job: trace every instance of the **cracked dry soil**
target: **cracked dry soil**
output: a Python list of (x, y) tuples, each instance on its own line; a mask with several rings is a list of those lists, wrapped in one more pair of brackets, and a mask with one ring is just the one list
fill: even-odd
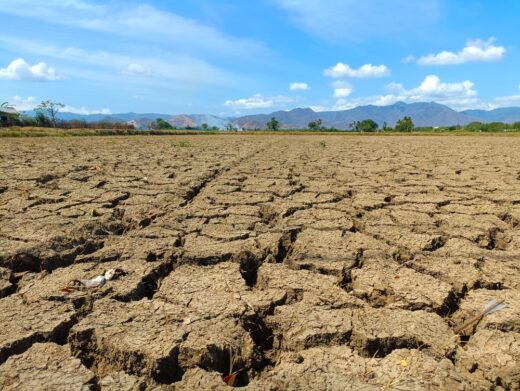
[[(168, 137), (41, 139), (3, 139), (0, 148), (0, 390), (228, 390), (221, 377), (230, 372), (230, 355), (234, 358), (233, 370), (242, 369), (234, 384), (248, 390), (520, 390), (520, 137), (479, 137), (203, 136), (178, 138)], [(111, 268), (122, 268), (126, 274), (92, 291), (62, 291), (70, 280), (94, 277)], [(492, 299), (505, 300), (506, 307), (457, 335), (452, 330), (482, 309)]]

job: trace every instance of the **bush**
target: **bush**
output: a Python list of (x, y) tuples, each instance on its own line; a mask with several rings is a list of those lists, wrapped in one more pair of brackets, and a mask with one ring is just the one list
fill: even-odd
[(366, 119), (362, 121), (357, 121), (350, 125), (350, 127), (352, 127), (354, 131), (361, 132), (375, 132), (379, 127), (377, 123), (371, 119)]
[(411, 132), (414, 130), (415, 126), (411, 118), (411, 117), (406, 116), (402, 119), (398, 120), (394, 129), (398, 132)]

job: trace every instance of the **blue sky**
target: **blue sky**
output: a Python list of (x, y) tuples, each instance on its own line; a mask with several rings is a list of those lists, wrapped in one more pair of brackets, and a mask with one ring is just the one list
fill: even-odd
[(9, 101), (21, 109), (30, 109), (41, 100), (50, 99), (65, 102), (67, 110), (82, 113), (155, 112), (168, 114), (187, 113), (209, 113), (219, 115), (240, 115), (310, 106), (317, 111), (346, 109), (365, 104), (387, 105), (396, 102), (436, 101), (457, 109), (520, 106), (520, 23), (520, 2), (516, 0), (358, 0), (185, 0), (181, 1), (137, 0), (0, 0), (0, 101)]

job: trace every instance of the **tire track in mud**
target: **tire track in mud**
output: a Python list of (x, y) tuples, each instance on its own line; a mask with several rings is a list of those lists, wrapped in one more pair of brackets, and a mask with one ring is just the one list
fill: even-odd
[(180, 208), (185, 207), (194, 202), (199, 194), (212, 183), (218, 180), (220, 176), (234, 169), (250, 160), (259, 155), (270, 148), (274, 143), (271, 144), (252, 153), (225, 167), (220, 168), (214, 171), (202, 179), (201, 183), (190, 189), (184, 197), (184, 201), (180, 204)]
[[(85, 300), (81, 299), (74, 304), (76, 312), (69, 321), (59, 325), (51, 334), (45, 335), (36, 334), (27, 339), (22, 340), (6, 351), (2, 351), (0, 364), (13, 355), (24, 353), (36, 342), (55, 342), (61, 344), (66, 344), (70, 330), (91, 312), (95, 301), (105, 296), (104, 295), (97, 297), (89, 297)], [(151, 300), (159, 289), (161, 281), (169, 276), (174, 269), (177, 262), (176, 257), (162, 262), (159, 266), (143, 277), (134, 290), (125, 295), (114, 295), (112, 299), (126, 303), (143, 299)], [(196, 200), (197, 195), (222, 175), (227, 172), (255, 157), (270, 147), (269, 145), (254, 152), (234, 163), (213, 172), (202, 180), (200, 184), (189, 190), (181, 207), (187, 206)], [(64, 262), (42, 262), (41, 265), (46, 264), (45, 268), (50, 271), (69, 266), (74, 263), (76, 255), (88, 255), (104, 247), (102, 241), (100, 245), (87, 251), (81, 250), (74, 250), (75, 246), (70, 246), (73, 252), (77, 253)], [(114, 210), (121, 202), (131, 198), (130, 193), (126, 193), (112, 200), (107, 206)], [(256, 336), (259, 331), (253, 330), (254, 319), (250, 319), (243, 326)], [(140, 227), (122, 227), (114, 233), (128, 235), (131, 230), (135, 230)], [(119, 225), (123, 225), (122, 214), (118, 219)], [(48, 242), (48, 246), (53, 246), (52, 242)], [(145, 227), (151, 224), (153, 218)], [(106, 231), (107, 236), (112, 234)], [(30, 265), (29, 270), (34, 269)], [(16, 290), (16, 285), (12, 293)]]

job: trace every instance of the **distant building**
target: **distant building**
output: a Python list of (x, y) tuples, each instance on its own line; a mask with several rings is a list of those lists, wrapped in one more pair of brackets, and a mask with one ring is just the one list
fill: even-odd
[(12, 107), (8, 106), (0, 106), (0, 125), (3, 125), (8, 123), (9, 121), (9, 117), (17, 116), (19, 114), (17, 110)]

